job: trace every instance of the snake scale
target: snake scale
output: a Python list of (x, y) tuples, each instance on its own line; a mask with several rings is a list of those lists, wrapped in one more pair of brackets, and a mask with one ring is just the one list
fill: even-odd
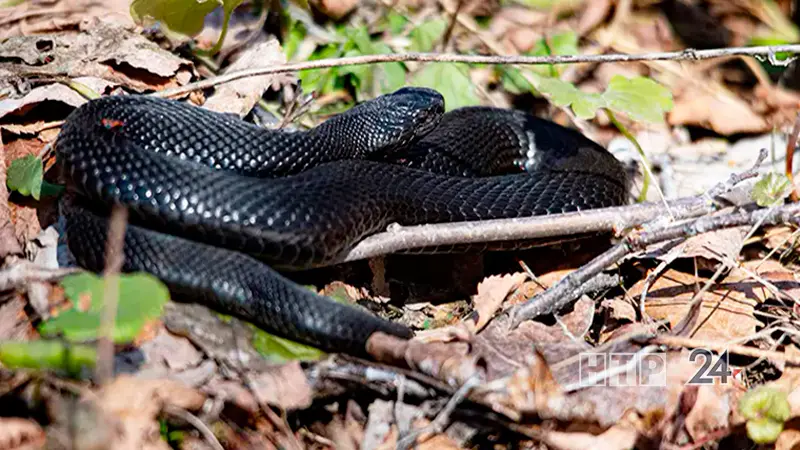
[(112, 205), (122, 204), (130, 211), (125, 237), (123, 271), (147, 271), (164, 281), (174, 295), (244, 319), (272, 333), (330, 351), (364, 355), (366, 340), (376, 330), (406, 338), (413, 334), (405, 327), (318, 295), (289, 281), (275, 269), (294, 270), (335, 264), (361, 239), (394, 223), (406, 225), (532, 216), (619, 205), (627, 200), (627, 181), (622, 165), (602, 147), (577, 132), (519, 111), (484, 107), (466, 107), (444, 113), (444, 100), (438, 92), (423, 88), (405, 88), (363, 103), (306, 131), (267, 130), (229, 115), (212, 112), (181, 102), (137, 95), (113, 96), (93, 100), (73, 111), (63, 126), (55, 146), (68, 191), (62, 202), (68, 246), (80, 266), (97, 272), (104, 268), (107, 217)]

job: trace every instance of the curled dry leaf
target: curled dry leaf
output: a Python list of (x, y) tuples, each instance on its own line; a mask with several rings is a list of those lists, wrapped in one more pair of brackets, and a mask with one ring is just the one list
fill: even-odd
[(58, 102), (73, 107), (78, 107), (87, 101), (84, 97), (74, 90), (65, 85), (56, 83), (34, 88), (23, 97), (18, 99), (8, 99), (0, 100), (0, 119), (6, 118), (3, 122), (12, 123), (19, 123), (19, 120), (24, 120), (25, 115), (35, 107), (46, 102)]
[(525, 273), (516, 273), (502, 276), (490, 276), (480, 283), (477, 288), (477, 294), (472, 299), (474, 310), (470, 317), (467, 319), (466, 323), (471, 332), (477, 332), (482, 329), (489, 321), (500, 307), (507, 296), (521, 285), (527, 277)]
[(715, 384), (698, 386), (696, 398), (691, 410), (685, 417), (685, 428), (691, 439), (696, 440), (715, 431), (731, 426), (731, 414), (738, 406), (738, 399), (743, 390), (733, 389), (727, 384)]
[[(256, 103), (270, 87), (277, 89), (284, 85), (296, 82), (295, 76), (287, 74), (275, 74), (247, 78), (231, 83), (227, 83), (217, 87), (215, 92), (202, 106), (213, 111), (236, 114), (242, 117), (246, 115), (252, 110)], [(286, 63), (286, 58), (277, 39), (273, 37), (269, 39), (264, 39), (247, 47), (230, 66), (226, 68), (225, 73), (248, 69), (265, 68)]]
[(18, 418), (9, 417), (7, 418), (0, 418), (0, 449), (7, 450), (31, 450), (45, 448), (46, 439), (42, 428), (35, 422), (31, 420)]

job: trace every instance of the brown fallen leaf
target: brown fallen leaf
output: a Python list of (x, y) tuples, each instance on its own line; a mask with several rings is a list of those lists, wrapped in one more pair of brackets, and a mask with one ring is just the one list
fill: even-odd
[(46, 441), (45, 434), (39, 424), (32, 420), (12, 417), (4, 417), (0, 419), (0, 449), (7, 450), (28, 450), (41, 449), (45, 448)]
[(698, 386), (696, 399), (685, 419), (685, 427), (689, 436), (695, 441), (715, 431), (731, 426), (731, 412), (738, 408), (738, 400), (743, 391), (738, 389), (733, 389), (728, 385), (714, 384)]
[(510, 372), (524, 366), (528, 360), (538, 354), (542, 354), (548, 363), (561, 361), (583, 351), (588, 351), (592, 348), (583, 338), (593, 320), (595, 305), (591, 299), (584, 297), (576, 302), (572, 311), (559, 317), (559, 323), (549, 325), (536, 321), (526, 321), (511, 331), (509, 317), (501, 316), (496, 319), (472, 341), (473, 353), (480, 356), (485, 362), (488, 380), (507, 375)]
[(358, 4), (358, 0), (312, 0), (310, 3), (319, 11), (328, 17), (335, 20), (341, 19), (354, 10)]
[(524, 273), (516, 273), (500, 276), (490, 276), (480, 283), (477, 288), (477, 294), (472, 299), (474, 310), (470, 316), (465, 322), (471, 332), (476, 333), (485, 326), (498, 310), (508, 295), (522, 284), (528, 276)]
[(107, 436), (114, 441), (108, 443), (112, 448), (124, 450), (148, 449), (169, 449), (166, 443), (160, 436), (158, 418), (165, 408), (171, 407), (189, 411), (199, 411), (203, 406), (207, 397), (199, 391), (187, 387), (180, 383), (163, 379), (140, 379), (125, 375), (116, 378), (110, 384), (103, 386), (96, 394), (87, 395), (84, 401), (93, 402), (104, 413), (103, 420), (111, 425), (117, 431)]
[(23, 75), (29, 74), (59, 76), (71, 78), (94, 77), (103, 79), (137, 91), (156, 90), (179, 86), (188, 83), (194, 75), (192, 63), (168, 52), (143, 36), (113, 22), (102, 20), (88, 20), (81, 24), (79, 32), (32, 36), (15, 36), (0, 43), (0, 65), (0, 69)]
[(550, 448), (562, 450), (582, 450), (586, 449), (609, 450), (617, 450), (634, 448), (639, 434), (637, 430), (629, 424), (625, 423), (621, 423), (611, 427), (602, 433), (598, 434), (594, 434), (586, 432), (576, 432), (549, 430), (545, 430), (542, 435), (542, 441)]
[[(266, 90), (270, 88), (277, 89), (287, 84), (296, 83), (296, 78), (289, 74), (275, 74), (242, 79), (232, 83), (227, 83), (217, 87), (215, 91), (203, 105), (204, 108), (219, 112), (238, 114), (241, 118), (248, 114), (263, 95)], [(237, 58), (232, 64), (225, 69), (225, 73), (247, 69), (264, 68), (286, 63), (286, 58), (277, 39), (273, 37), (249, 45)]]
[(740, 133), (756, 133), (770, 131), (770, 125), (759, 115), (752, 111), (748, 104), (739, 98), (731, 95), (720, 86), (715, 90), (715, 94), (710, 94), (707, 90), (689, 89), (676, 97), (673, 109), (668, 114), (668, 124), (673, 125), (694, 125), (708, 128), (724, 136)]
[(257, 398), (261, 403), (279, 407), (286, 410), (303, 409), (311, 405), (313, 398), (312, 390), (305, 374), (298, 360), (287, 363), (254, 373), (249, 376), (250, 384)]
[(54, 1), (21, 2), (14, 7), (0, 9), (0, 41), (13, 36), (38, 34), (63, 31), (78, 28), (83, 21), (99, 18), (116, 23), (122, 26), (130, 27), (134, 26), (130, 13), (130, 2), (126, 0), (105, 0), (101, 2), (93, 0), (62, 0)]
[[(752, 335), (761, 322), (754, 317), (754, 307), (760, 302), (735, 283), (731, 284), (725, 283), (714, 285), (703, 295), (693, 317), (687, 322), (687, 316), (690, 312), (691, 300), (707, 280), (675, 270), (668, 270), (651, 285), (646, 296), (645, 310), (650, 317), (657, 320), (667, 319), (674, 329), (681, 322), (688, 325), (687, 334), (697, 338), (726, 341)], [(636, 299), (641, 295), (644, 284), (644, 279), (634, 285), (627, 293)]]

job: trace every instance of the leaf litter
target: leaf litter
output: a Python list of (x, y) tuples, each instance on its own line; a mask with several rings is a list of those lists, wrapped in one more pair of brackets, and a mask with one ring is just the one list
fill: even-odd
[[(652, 346), (652, 337), (676, 335), (697, 342), (727, 343), (797, 355), (797, 324), (796, 231), (794, 225), (761, 229), (743, 242), (749, 227), (720, 230), (650, 247), (618, 263), (612, 271), (624, 276), (620, 284), (581, 296), (560, 314), (510, 327), (509, 311), (568, 274), (573, 269), (528, 273), (483, 261), (484, 278), (470, 294), (419, 302), (412, 312), (380, 297), (394, 290), (362, 281), (357, 267), (337, 273), (336, 284), (361, 305), (394, 317), (413, 318), (419, 336), (410, 342), (374, 335), (369, 350), (379, 364), (327, 355), (262, 336), (244, 323), (175, 304), (138, 340), (118, 349), (116, 364), (136, 376), (119, 375), (106, 386), (68, 385), (58, 378), (43, 381), (53, 423), (44, 427), (28, 419), (8, 419), (10, 434), (0, 436), (0, 446), (40, 445), (40, 439), (74, 439), (63, 419), (74, 414), (87, 429), (107, 429), (80, 436), (80, 443), (113, 442), (115, 448), (167, 448), (172, 435), (201, 445), (370, 448), (390, 448), (411, 443), (423, 448), (459, 448), (538, 443), (551, 448), (626, 448), (662, 442), (685, 446), (730, 440), (738, 435), (773, 439), (779, 449), (798, 443), (798, 379), (795, 367), (780, 358), (729, 355), (732, 372), (708, 385), (685, 385), (703, 367), (690, 348)], [(693, 38), (675, 17), (645, 6), (611, 9), (611, 2), (584, 2), (585, 10), (558, 3), (551, 11), (529, 4), (398, 2), (392, 9), (343, 1), (312, 2), (313, 16), (287, 12), (297, 42), (274, 40), (248, 2), (233, 11), (236, 21), (222, 47), (226, 57), (212, 64), (178, 48), (194, 40), (161, 27), (135, 28), (126, 2), (24, 2), (1, 11), (0, 72), (0, 135), (7, 170), (21, 158), (40, 158), (45, 177), (52, 167), (48, 147), (69, 111), (86, 101), (80, 85), (99, 95), (157, 91), (186, 84), (207, 74), (293, 62), (302, 46), (306, 59), (408, 50), (548, 54), (679, 50)], [(530, 93), (554, 102), (538, 112), (564, 124), (571, 122), (621, 156), (627, 145), (599, 108), (612, 109), (656, 164), (659, 186), (670, 198), (697, 194), (751, 164), (758, 149), (768, 147), (774, 156), (760, 171), (777, 173), (785, 159), (785, 134), (798, 106), (798, 93), (765, 76), (763, 66), (642, 61), (638, 63), (519, 68), (523, 82), (509, 71), (449, 64), (400, 64), (300, 73), (303, 89), (321, 94), (311, 117), (300, 117), (301, 128), (350, 104), (407, 83), (435, 87), (446, 94), (449, 107), (478, 104), (516, 105)], [(188, 96), (205, 107), (246, 116), (255, 110), (279, 117), (290, 110), (292, 75), (249, 78)], [(35, 192), (37, 179), (12, 170), (5, 184), (13, 192), (0, 243), (6, 255), (26, 256), (23, 247), (40, 235), (42, 207), (16, 199)], [(23, 282), (1, 306), (0, 337), (23, 341), (35, 337), (41, 318), (28, 316), (26, 304), (38, 294)], [(710, 10), (739, 42), (783, 21), (761, 21), (764, 16), (738, 0), (735, 7)], [(740, 402), (747, 390), (761, 383), (779, 390), (789, 406), (788, 415), (761, 408), (772, 422), (741, 415)], [(207, 49), (220, 34), (220, 12), (194, 11), (187, 33)], [(609, 365), (615, 355), (665, 363), (665, 372)], [(579, 266), (578, 246), (560, 249), (563, 260)], [(771, 199), (784, 192), (775, 177), (761, 190)], [(7, 256), (4, 279), (20, 263)], [(46, 283), (52, 290), (47, 301), (57, 301), (59, 285)], [(601, 358), (606, 365), (591, 366), (588, 355)], [(463, 269), (461, 282), (471, 280), (475, 271)], [(383, 281), (393, 286), (404, 282), (390, 276)], [(0, 370), (4, 384), (14, 371)], [(277, 416), (271, 407), (288, 412), (289, 416)], [(716, 270), (722, 274), (704, 290)], [(642, 386), (662, 375), (666, 381)], [(452, 11), (461, 8), (452, 29)]]

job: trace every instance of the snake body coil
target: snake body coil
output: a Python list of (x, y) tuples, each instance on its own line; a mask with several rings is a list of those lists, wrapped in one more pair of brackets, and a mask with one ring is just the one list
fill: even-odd
[(603, 148), (578, 133), (520, 112), (490, 108), (464, 108), (443, 114), (443, 100), (437, 92), (420, 88), (406, 88), (360, 105), (305, 133), (265, 130), (237, 119), (174, 101), (137, 96), (107, 97), (89, 102), (72, 113), (62, 129), (55, 148), (65, 172), (69, 194), (64, 202), (68, 244), (80, 265), (92, 270), (103, 269), (107, 208), (116, 202), (125, 205), (131, 213), (124, 244), (124, 271), (145, 270), (162, 279), (175, 294), (243, 318), (277, 334), (328, 350), (362, 354), (367, 337), (377, 330), (407, 338), (410, 330), (316, 295), (292, 283), (268, 267), (299, 269), (335, 263), (361, 239), (396, 222), (404, 225), (531, 216), (618, 205), (624, 203), (628, 189), (622, 165)]

